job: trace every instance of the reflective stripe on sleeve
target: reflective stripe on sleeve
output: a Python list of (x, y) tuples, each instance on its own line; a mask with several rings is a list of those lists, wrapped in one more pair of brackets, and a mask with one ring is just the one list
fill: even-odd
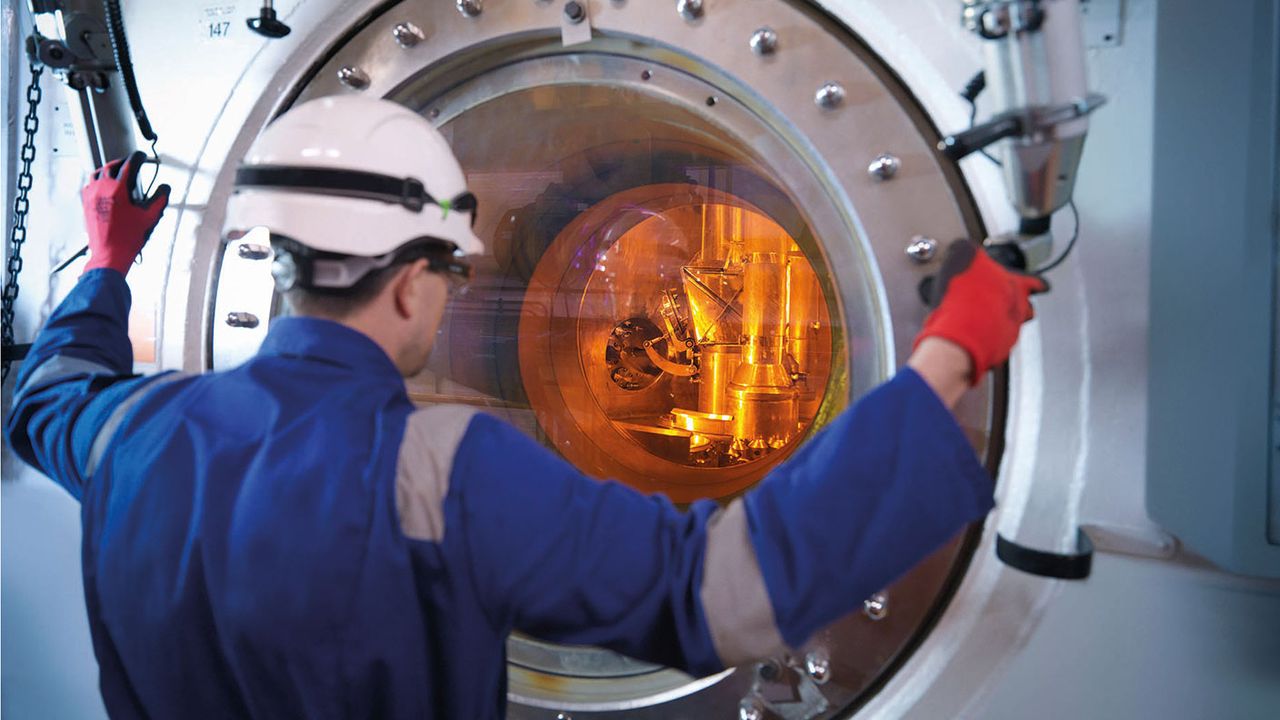
[(55, 355), (44, 362), (30, 374), (16, 394), (20, 396), (29, 388), (38, 387), (70, 377), (83, 374), (96, 375), (117, 375), (116, 371), (102, 364), (79, 358), (63, 355)]
[(744, 503), (740, 498), (711, 517), (708, 523), (702, 582), (699, 595), (707, 621), (712, 641), (721, 660), (727, 666), (734, 666), (774, 654), (785, 647), (750, 537)]
[(186, 373), (172, 372), (166, 374), (158, 375), (135, 390), (114, 408), (94, 437), (84, 472), (84, 477), (89, 478), (94, 474), (111, 441), (123, 422), (126, 415), (149, 392), (161, 386), (189, 377)]
[(403, 534), (412, 539), (439, 542), (444, 536), (443, 502), (447, 493), (454, 458), (473, 417), (478, 412), (473, 407), (442, 405), (418, 410), (409, 416), (399, 453), (396, 474), (396, 505)]

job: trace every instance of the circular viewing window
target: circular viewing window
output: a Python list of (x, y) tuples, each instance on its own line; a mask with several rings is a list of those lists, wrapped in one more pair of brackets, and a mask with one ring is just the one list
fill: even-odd
[[(867, 272), (831, 273), (829, 244), (851, 254), (857, 244), (828, 195), (815, 192), (799, 203), (779, 173), (809, 174), (797, 157), (785, 151), (753, 115), (731, 98), (707, 106), (708, 86), (691, 76), (615, 55), (545, 56), (500, 67), (435, 97), (409, 94), (400, 100), (440, 122), (480, 201), (478, 232), (487, 244), (468, 293), (453, 299), (428, 369), (408, 382), (416, 402), (477, 404), (523, 428), (592, 476), (619, 480), (645, 492), (662, 492), (678, 503), (733, 496), (751, 487), (845, 405), (852, 390), (847, 338), (862, 334), (864, 349), (879, 345)], [(615, 701), (697, 689), (687, 676), (596, 649), (559, 647), (516, 635), (509, 644), (513, 688), (528, 699), (550, 678), (571, 677), (576, 700)], [(878, 355), (868, 351), (856, 377), (865, 388), (879, 379)], [(836, 230), (821, 240), (814, 228), (821, 222)]]
[[(754, 484), (845, 402), (849, 393), (842, 302), (808, 218), (742, 136), (650, 85), (654, 73), (617, 58), (599, 59), (601, 69), (635, 77), (627, 84), (582, 82), (521, 86), (565, 61), (550, 57), (502, 69), (510, 90), (467, 105), (464, 90), (453, 95), (464, 107), (442, 124), (481, 202), (481, 235), (491, 242), (468, 294), (454, 300), (429, 370), (409, 383), (417, 401), (483, 404), (522, 426), (589, 474), (664, 493), (677, 502), (731, 496)], [(501, 79), (485, 76), (487, 90)]]

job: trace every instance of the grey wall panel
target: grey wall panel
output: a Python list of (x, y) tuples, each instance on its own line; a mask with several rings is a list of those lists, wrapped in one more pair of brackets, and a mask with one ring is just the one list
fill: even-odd
[(1280, 576), (1280, 546), (1268, 541), (1268, 503), (1275, 500), (1269, 486), (1273, 320), (1276, 242), (1275, 195), (1277, 129), (1276, 97), (1280, 83), (1277, 56), (1280, 28), (1280, 1), (1259, 0), (1235, 3), (1165, 3), (1158, 16), (1151, 304), (1147, 505), (1153, 518), (1183, 539), (1188, 546), (1234, 572)]

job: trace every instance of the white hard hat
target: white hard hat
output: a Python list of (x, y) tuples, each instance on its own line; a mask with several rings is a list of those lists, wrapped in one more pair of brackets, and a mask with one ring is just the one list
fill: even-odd
[[(237, 173), (235, 190), (228, 204), (227, 229), (233, 234), (264, 226), (273, 236), (287, 239), (293, 245), (330, 256), (382, 258), (416, 241), (451, 242), (458, 256), (481, 254), (484, 247), (473, 231), (476, 209), (474, 196), (467, 191), (464, 173), (443, 136), (424, 118), (393, 102), (365, 97), (334, 96), (306, 102), (281, 115), (257, 138)], [(330, 288), (345, 286), (343, 278)]]

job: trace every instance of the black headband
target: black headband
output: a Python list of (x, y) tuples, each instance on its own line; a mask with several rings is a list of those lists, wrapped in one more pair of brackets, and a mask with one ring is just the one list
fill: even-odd
[(235, 180), (236, 187), (252, 187), (285, 188), (342, 197), (373, 200), (399, 205), (415, 212), (421, 212), (426, 203), (442, 207), (446, 215), (451, 210), (471, 213), (471, 225), (475, 224), (478, 201), (472, 192), (464, 192), (448, 200), (438, 200), (428, 193), (423, 183), (413, 177), (401, 178), (357, 170), (288, 166), (252, 166), (238, 168)]

